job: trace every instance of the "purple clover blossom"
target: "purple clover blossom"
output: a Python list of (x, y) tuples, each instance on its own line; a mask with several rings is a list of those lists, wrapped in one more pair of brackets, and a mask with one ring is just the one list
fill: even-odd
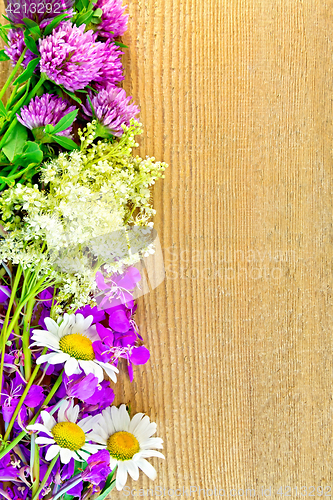
[(95, 9), (100, 8), (103, 12), (101, 19), (101, 23), (97, 25), (96, 30), (99, 36), (107, 39), (112, 40), (117, 37), (122, 36), (126, 32), (127, 28), (128, 18), (128, 14), (125, 14), (126, 7), (122, 5), (122, 0), (98, 0), (95, 5)]
[[(26, 47), (23, 30), (19, 29), (10, 29), (8, 33), (8, 46), (5, 46), (5, 51), (7, 55), (10, 59), (13, 67), (15, 66), (19, 59), (23, 51)], [(38, 57), (34, 53), (29, 50), (27, 50), (22, 63), (22, 66), (26, 67), (30, 61)]]
[(118, 47), (112, 42), (108, 41), (102, 45), (104, 45), (104, 55), (102, 64), (99, 73), (94, 80), (96, 81), (95, 86), (98, 90), (102, 90), (106, 89), (110, 85), (114, 85), (118, 83), (124, 79), (122, 62), (121, 61), (121, 55), (123, 54)]
[[(130, 119), (135, 117), (139, 112), (139, 108), (133, 104), (129, 104), (131, 97), (126, 96), (126, 90), (109, 85), (106, 89), (102, 90), (91, 99), (92, 105), (96, 116), (100, 123), (109, 129), (114, 136), (120, 137), (123, 133), (122, 125), (130, 126)], [(83, 109), (87, 116), (93, 116), (90, 104), (87, 99), (87, 101)]]
[[(31, 130), (37, 129), (41, 127), (44, 127), (49, 124), (55, 125), (66, 115), (70, 112), (75, 110), (76, 106), (70, 106), (68, 102), (52, 94), (43, 94), (40, 98), (38, 96), (31, 100), (28, 106), (23, 106), (21, 110), (21, 116), (17, 113), (17, 119), (26, 127)], [(71, 138), (72, 126), (55, 135), (60, 135)]]
[(7, 16), (13, 24), (18, 24), (22, 23), (23, 19), (27, 18), (32, 20), (44, 27), (55, 17), (66, 12), (71, 16), (73, 12), (72, 8), (74, 4), (74, 0), (38, 0), (38, 2), (34, 3), (29, 2), (29, 0), (8, 0), (6, 11)]
[(92, 82), (96, 82), (106, 84), (109, 82), (119, 82), (122, 78), (122, 65), (119, 57), (121, 53), (116, 46), (101, 42), (96, 42), (97, 35), (91, 30), (85, 32), (86, 25), (82, 24), (79, 28), (68, 21), (63, 23), (53, 30), (52, 34), (41, 40), (39, 44), (39, 48), (41, 56), (40, 67), (41, 72), (46, 74), (47, 77), (59, 85), (63, 85), (68, 91), (73, 91), (82, 89)]

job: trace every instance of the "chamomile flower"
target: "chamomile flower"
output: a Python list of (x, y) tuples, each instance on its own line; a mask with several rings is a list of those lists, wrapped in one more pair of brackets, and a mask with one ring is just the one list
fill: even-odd
[(136, 481), (139, 476), (139, 468), (153, 481), (156, 477), (156, 470), (145, 458), (154, 457), (165, 458), (162, 453), (151, 448), (163, 449), (162, 438), (151, 437), (156, 431), (156, 423), (150, 422), (150, 418), (142, 413), (137, 413), (131, 420), (124, 404), (118, 408), (114, 406), (106, 408), (100, 416), (99, 420), (93, 423), (92, 432), (87, 435), (88, 439), (104, 446), (109, 451), (110, 457), (110, 468), (113, 469), (117, 466), (116, 487), (118, 491), (122, 490), (126, 483), (128, 474)]
[(51, 445), (47, 451), (45, 457), (46, 461), (51, 461), (59, 452), (61, 462), (67, 464), (72, 459), (79, 461), (86, 461), (90, 455), (99, 451), (100, 446), (88, 443), (87, 432), (92, 429), (94, 423), (100, 416), (91, 417), (87, 417), (77, 422), (79, 411), (79, 405), (73, 406), (73, 402), (67, 400), (63, 402), (58, 411), (58, 418), (57, 420), (45, 410), (40, 413), (44, 424), (38, 423), (34, 424), (27, 427), (27, 430), (43, 432), (50, 437), (36, 437), (36, 443), (40, 445)]
[(94, 341), (101, 341), (96, 331), (91, 325), (93, 321), (93, 316), (91, 315), (86, 318), (81, 314), (77, 314), (64, 314), (63, 321), (59, 324), (50, 318), (45, 318), (45, 323), (48, 330), (33, 330), (32, 340), (34, 340), (33, 346), (46, 347), (54, 352), (39, 356), (37, 360), (37, 364), (41, 364), (46, 362), (50, 364), (59, 364), (64, 363), (64, 369), (67, 376), (83, 372), (88, 376), (91, 372), (101, 383), (104, 378), (103, 369), (113, 382), (117, 381), (116, 375), (119, 371), (116, 367), (109, 363), (102, 362), (96, 359), (93, 344)]

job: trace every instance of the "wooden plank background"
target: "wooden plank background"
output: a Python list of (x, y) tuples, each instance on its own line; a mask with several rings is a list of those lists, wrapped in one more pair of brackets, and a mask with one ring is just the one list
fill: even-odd
[[(332, 98), (333, 2), (323, 0), (129, 0), (130, 27), (124, 41), (129, 47), (125, 54), (126, 79), (125, 88), (141, 107), (145, 132), (140, 142), (140, 155), (152, 155), (171, 164), (164, 179), (155, 186), (156, 228), (163, 245), (167, 278), (161, 286), (139, 301), (138, 322), (151, 350), (151, 361), (143, 369), (137, 367), (133, 384), (123, 381), (117, 384), (117, 403), (130, 400), (134, 411), (146, 411), (158, 424), (158, 433), (165, 441), (166, 461), (152, 460), (159, 473), (155, 484), (143, 479), (130, 483), (136, 488), (159, 485), (168, 488), (190, 487), (237, 489), (256, 488), (258, 498), (262, 498), (261, 488), (272, 486), (272, 497), (281, 498), (275, 494), (279, 486), (292, 486), (291, 498), (297, 498), (295, 487), (332, 485), (332, 315), (332, 149), (333, 127)], [(113, 498), (123, 498), (122, 494), (114, 493)]]

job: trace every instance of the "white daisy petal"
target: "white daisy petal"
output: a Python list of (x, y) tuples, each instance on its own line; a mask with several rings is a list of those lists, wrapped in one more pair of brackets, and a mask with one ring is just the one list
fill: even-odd
[(125, 463), (126, 462), (118, 462), (118, 465), (116, 479), (116, 487), (118, 491), (121, 491), (125, 485), (127, 480), (127, 469)]
[(109, 436), (115, 433), (116, 431), (113, 424), (110, 411), (110, 408), (108, 408), (102, 411), (103, 418), (103, 422), (104, 423), (100, 422), (100, 426), (102, 426), (102, 425), (106, 427), (106, 430)]
[(54, 335), (58, 336), (58, 331), (59, 327), (55, 321), (52, 318), (48, 317), (44, 319), (45, 324), (49, 332), (53, 333)]
[(83, 320), (82, 324), (84, 332), (85, 331), (87, 331), (91, 325), (93, 321), (93, 315), (90, 315), (84, 319)]
[(109, 363), (105, 363), (97, 361), (96, 361), (106, 373), (115, 384), (117, 381), (116, 373), (119, 373), (119, 370), (114, 366)]
[(45, 459), (47, 462), (52, 460), (59, 452), (60, 451), (60, 447), (56, 444), (52, 445), (51, 445), (46, 454)]
[(58, 354), (53, 352), (48, 354), (42, 355), (37, 359), (36, 364), (40, 365), (41, 364), (46, 363), (55, 364), (53, 363), (52, 362), (52, 358)]
[(74, 374), (78, 374), (81, 373), (81, 370), (80, 370), (78, 361), (74, 358), (70, 357), (66, 362), (64, 367), (66, 375), (69, 377)]
[(64, 363), (68, 360), (70, 359), (70, 355), (62, 352), (58, 353), (54, 353), (52, 357), (50, 357), (50, 361), (48, 361), (52, 364), (59, 364)]
[(117, 465), (118, 461), (110, 456), (110, 465), (109, 465), (112, 471)]
[(48, 332), (44, 332), (40, 334), (35, 334), (32, 338), (36, 343), (40, 343), (44, 346), (44, 343), (49, 345), (53, 348), (59, 349), (59, 339), (53, 335)]
[(140, 459), (136, 461), (136, 465), (152, 480), (155, 480), (157, 475), (155, 468), (146, 460), (143, 458)]
[(93, 417), (89, 416), (83, 419), (82, 419), (78, 422), (77, 423), (85, 433), (93, 429), (94, 425), (101, 419), (101, 415), (96, 415)]
[[(135, 455), (139, 455), (141, 456), (137, 459), (144, 458), (157, 457), (163, 459), (165, 459), (165, 457), (161, 452), (154, 450), (142, 450)], [(134, 454), (133, 460), (136, 460)]]
[(126, 431), (128, 431), (130, 422), (130, 418), (127, 410), (126, 409), (126, 405), (124, 404), (122, 404), (119, 409), (119, 411), (118, 415), (122, 422), (122, 429)]
[(96, 453), (97, 452), (101, 449), (104, 449), (104, 446), (98, 445), (94, 445), (87, 443), (86, 443), (82, 446), (82, 450), (84, 450), (92, 454)]
[(66, 400), (61, 404), (61, 405), (58, 410), (58, 422), (64, 422), (68, 421), (67, 414), (68, 416), (68, 412), (73, 405), (73, 401), (71, 399), (70, 401)]
[(49, 444), (54, 444), (55, 442), (55, 440), (51, 438), (41, 437), (37, 437), (35, 441), (36, 443), (40, 445)]
[(133, 461), (127, 461), (126, 464), (127, 470), (129, 474), (132, 478), (134, 480), (138, 480), (139, 476), (139, 470), (135, 462)]
[(66, 413), (67, 417), (70, 422), (76, 423), (79, 413), (80, 410), (79, 405), (75, 405), (75, 406), (69, 408)]
[(138, 424), (142, 419), (144, 415), (144, 413), (136, 413), (131, 420), (129, 427), (129, 432), (133, 433), (133, 435)]
[(157, 429), (157, 425), (154, 423), (150, 423), (144, 430), (140, 429), (138, 430), (140, 437), (140, 438), (142, 441), (146, 441), (148, 439), (154, 434), (155, 434)]
[(139, 441), (141, 440), (145, 440), (144, 435), (144, 434), (148, 427), (150, 423), (150, 419), (148, 416), (144, 416), (143, 418), (138, 424), (133, 432), (133, 434), (137, 437)]
[(103, 381), (104, 377), (103, 371), (101, 367), (96, 363), (92, 361), (80, 360), (79, 359), (79, 363), (85, 374), (88, 375), (91, 373), (98, 378), (98, 381), (101, 382)]
[(90, 456), (90, 454), (80, 450), (77, 450), (77, 454), (85, 461), (87, 461), (87, 460)]
[(72, 457), (72, 451), (66, 448), (60, 448), (60, 458), (62, 463), (67, 464), (68, 464)]
[(112, 406), (111, 409), (111, 416), (114, 427), (116, 432), (123, 430), (123, 424), (122, 424), (120, 412), (118, 408), (114, 406)]
[(87, 439), (90, 441), (94, 441), (94, 442), (106, 445), (107, 443), (107, 439), (103, 438), (102, 436), (93, 432), (88, 434), (87, 435)]
[(163, 447), (163, 440), (160, 438), (148, 438), (147, 440), (141, 443), (140, 444), (140, 448), (143, 449), (148, 449), (155, 448), (162, 449)]
[(27, 429), (33, 431), (37, 431), (45, 433), (51, 437), (52, 437), (52, 433), (48, 430), (46, 426), (39, 423), (35, 424), (32, 425), (28, 426), (27, 425)]
[(51, 414), (44, 410), (41, 413), (41, 418), (42, 416), (44, 426), (45, 426), (50, 432), (56, 423), (56, 421), (55, 419)]

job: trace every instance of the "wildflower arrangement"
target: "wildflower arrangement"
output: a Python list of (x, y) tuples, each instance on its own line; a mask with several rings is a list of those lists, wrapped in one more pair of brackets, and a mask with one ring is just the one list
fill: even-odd
[[(136, 264), (144, 257), (154, 253), (151, 187), (163, 174), (167, 164), (132, 155), (143, 126), (138, 120), (139, 110), (120, 85), (124, 77), (121, 56), (126, 48), (119, 39), (127, 29), (128, 16), (121, 0), (39, 0), (36, 4), (22, 0), (8, 0), (5, 23), (0, 29), (6, 47), (0, 52), (0, 61), (10, 61), (13, 69), (0, 94), (0, 399), (2, 411), (0, 421), (0, 497), (8, 499), (105, 499), (113, 489), (123, 490), (128, 476), (137, 481), (140, 470), (153, 480), (157, 473), (147, 458), (162, 457), (162, 439), (154, 437), (157, 425), (141, 412), (131, 416), (129, 405), (114, 406), (113, 386), (127, 376), (133, 381), (136, 366), (145, 364), (151, 357), (135, 322), (136, 298), (142, 277)], [(129, 374), (122, 373), (125, 365)]]

